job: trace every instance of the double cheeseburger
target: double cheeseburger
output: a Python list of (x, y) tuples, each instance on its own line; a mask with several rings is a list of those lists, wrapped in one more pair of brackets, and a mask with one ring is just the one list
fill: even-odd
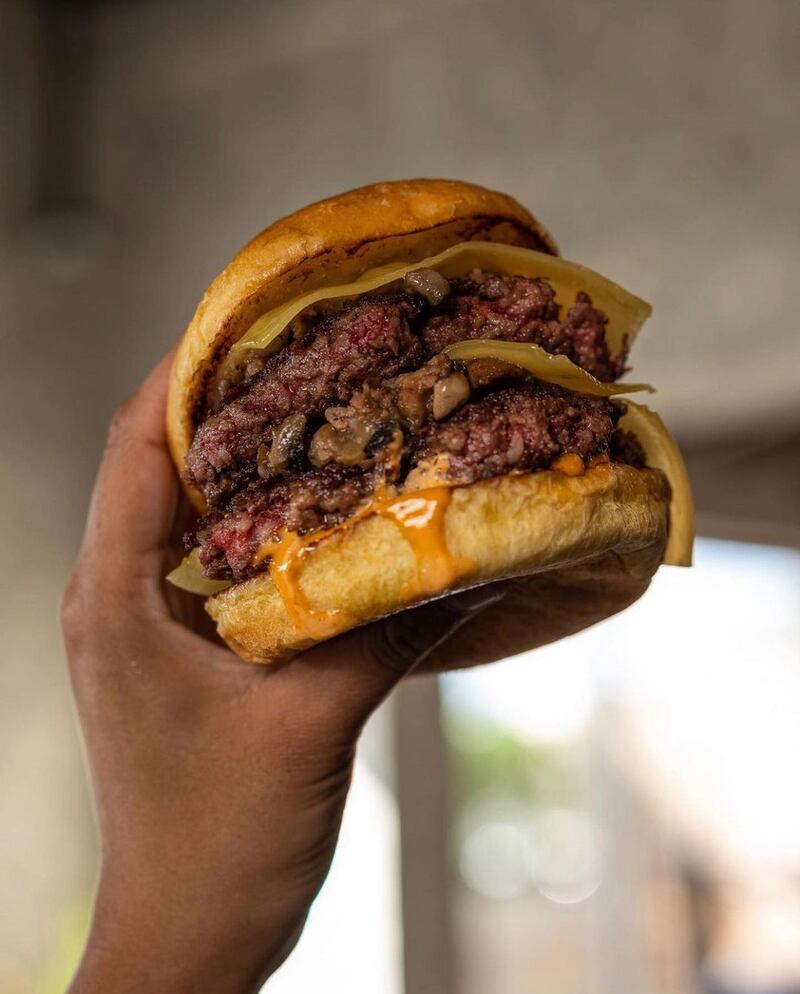
[(421, 602), (498, 579), (510, 579), (508, 595), (439, 650), (438, 667), (488, 661), (571, 633), (625, 606), (641, 594), (660, 563), (690, 564), (693, 532), (691, 497), (679, 450), (656, 414), (627, 397), (652, 388), (623, 381), (630, 347), (651, 307), (593, 271), (561, 259), (548, 231), (512, 197), (456, 181), (417, 180), (373, 185), (316, 203), (273, 224), (244, 247), (210, 286), (184, 336), (171, 371), (167, 429), (172, 455), (200, 519), (186, 539), (188, 556), (170, 576), (172, 583), (202, 595), (223, 639), (245, 660), (262, 663), (280, 662), (314, 643)]

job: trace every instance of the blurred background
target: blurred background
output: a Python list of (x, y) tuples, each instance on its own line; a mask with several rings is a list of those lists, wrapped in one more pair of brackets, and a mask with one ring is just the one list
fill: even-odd
[(800, 346), (796, 303), (800, 223), (800, 6), (787, 0), (678, 0), (661, 4), (564, 0), (169, 0), (101, 2), (0, 0), (0, 246), (3, 595), (0, 599), (0, 993), (53, 994), (63, 990), (81, 948), (97, 856), (92, 814), (55, 621), (57, 599), (79, 542), (86, 502), (110, 413), (177, 337), (207, 284), (244, 241), (276, 216), (363, 182), (423, 175), (470, 179), (517, 195), (554, 231), (565, 256), (591, 266), (652, 302), (655, 312), (633, 355), (636, 377), (659, 385), (656, 403), (685, 448), (696, 496), (701, 537), (694, 571), (662, 569), (645, 599), (615, 619), (557, 646), (464, 675), (411, 682), (368, 728), (337, 860), (299, 948), (266, 989), (283, 994), (319, 989), (356, 994), (789, 994), (800, 992)]

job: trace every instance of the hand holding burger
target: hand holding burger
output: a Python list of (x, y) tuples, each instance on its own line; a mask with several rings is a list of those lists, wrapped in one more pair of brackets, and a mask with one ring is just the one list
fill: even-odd
[(510, 597), (438, 652), (432, 664), (445, 668), (499, 658), (593, 623), (634, 598), (661, 561), (687, 565), (692, 555), (692, 500), (679, 452), (657, 415), (623, 396), (651, 388), (620, 381), (634, 337), (651, 310), (647, 304), (587, 268), (559, 259), (551, 236), (524, 208), (507, 196), (460, 182), (419, 180), (371, 186), (320, 202), (273, 224), (245, 247), (210, 286), (179, 347), (171, 377), (168, 422), (171, 449), (186, 489), (203, 518), (187, 536), (188, 557), (171, 581), (209, 598), (206, 606), (222, 637), (245, 660), (272, 664), (346, 630), (458, 590), (510, 578)]
[(333, 853), (351, 773), (356, 742), (364, 722), (398, 680), (448, 634), (503, 593), (495, 587), (426, 606), (320, 646), (284, 667), (253, 667), (191, 629), (197, 598), (167, 599), (163, 582), (178, 489), (166, 444), (164, 418), (169, 355), (115, 417), (96, 484), (83, 545), (62, 603), (62, 620), (72, 680), (94, 784), (102, 857), (91, 934), (71, 994), (214, 991), (218, 994), (251, 994), (274, 971), (296, 942), (309, 907), (326, 874)]
[[(659, 421), (645, 412), (626, 426), (615, 382), (643, 305), (589, 271), (566, 313), (557, 276), (576, 269), (555, 259), (550, 237), (514, 201), (462, 183), (383, 184), (317, 205), (274, 226), (244, 250), (206, 296), (175, 358), (167, 357), (114, 420), (92, 500), (83, 546), (63, 602), (63, 623), (74, 689), (94, 782), (103, 855), (91, 934), (71, 992), (253, 993), (293, 947), (332, 857), (360, 730), (371, 712), (409, 669), (474, 664), (557, 639), (619, 610), (641, 595), (662, 558), (687, 563), (691, 549), (690, 499), (678, 453)], [(202, 520), (189, 531), (189, 557), (172, 575), (178, 586), (210, 596), (206, 608), (237, 655), (271, 666), (250, 666), (199, 631), (196, 595), (165, 584), (178, 488), (165, 435)]]

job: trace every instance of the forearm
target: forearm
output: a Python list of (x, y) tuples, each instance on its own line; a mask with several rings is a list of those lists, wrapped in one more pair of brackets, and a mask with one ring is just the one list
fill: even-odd
[(252, 949), (206, 946), (190, 939), (170, 946), (163, 943), (142, 945), (137, 936), (122, 932), (111, 937), (90, 937), (82, 962), (69, 990), (69, 994), (150, 994), (156, 990), (161, 994), (236, 994), (255, 994), (282, 958), (272, 968), (254, 958)]
[(235, 921), (218, 907), (195, 908), (189, 915), (173, 907), (157, 893), (152, 894), (148, 907), (137, 902), (133, 894), (123, 895), (122, 900), (110, 898), (101, 891), (96, 905), (92, 929), (82, 962), (69, 990), (70, 994), (183, 994), (254, 994), (281, 963), (294, 944), (301, 925), (287, 942), (285, 927), (272, 933), (267, 926)]
[(93, 941), (87, 947), (84, 958), (69, 990), (69, 994), (147, 994), (154, 991), (164, 994), (204, 994), (211, 989), (217, 994), (252, 994), (259, 990), (262, 974), (243, 973), (238, 964), (229, 964), (216, 957), (211, 961), (191, 950), (170, 950), (167, 956), (149, 949), (139, 953), (134, 953), (123, 936), (121, 942), (107, 946)]
[(163, 596), (162, 581), (173, 521), (177, 483), (164, 432), (169, 356), (116, 416), (95, 487), (83, 546), (62, 602), (62, 620), (71, 677), (92, 770), (104, 857), (90, 938), (69, 994), (253, 994), (288, 955), (330, 866), (349, 784), (356, 740), (367, 719), (401, 677), (486, 602), (450, 608), (441, 601), (392, 620), (391, 638), (371, 638), (367, 629), (318, 646), (285, 667), (246, 666), (225, 649), (178, 624)]

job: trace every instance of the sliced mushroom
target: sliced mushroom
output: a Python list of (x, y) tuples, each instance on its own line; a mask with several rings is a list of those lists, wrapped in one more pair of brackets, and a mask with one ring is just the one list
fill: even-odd
[(392, 452), (402, 449), (404, 435), (402, 430), (396, 421), (386, 421), (376, 426), (371, 438), (365, 450), (366, 455), (370, 457), (380, 453), (382, 459), (391, 456)]
[(386, 381), (386, 385), (394, 390), (394, 404), (402, 420), (418, 426), (425, 421), (434, 386), (437, 381), (447, 376), (452, 369), (452, 363), (446, 355), (440, 354), (429, 361), (419, 369), (399, 375), (391, 380)]
[(373, 427), (370, 423), (368, 418), (357, 412), (351, 407), (328, 407), (325, 412), (325, 417), (328, 422), (337, 432), (347, 435), (363, 447), (368, 443), (373, 433)]
[(327, 422), (333, 426), (337, 431), (346, 431), (349, 424), (350, 417), (352, 416), (352, 411), (349, 407), (343, 406), (331, 406), (324, 410), (324, 416)]
[(437, 305), (449, 295), (450, 287), (447, 279), (435, 270), (431, 269), (419, 269), (406, 274), (403, 279), (404, 288), (409, 291), (417, 293), (433, 306)]
[(271, 447), (267, 453), (265, 446), (260, 446), (257, 456), (258, 475), (263, 479), (279, 475), (286, 470), (292, 460), (302, 450), (307, 421), (305, 415), (296, 413), (287, 418), (278, 425), (274, 432)]
[(364, 446), (360, 444), (347, 433), (339, 431), (330, 424), (325, 424), (313, 435), (309, 448), (309, 460), (315, 467), (319, 468), (331, 462), (337, 462), (344, 465), (356, 465), (363, 464), (366, 460)]
[(442, 420), (468, 400), (470, 395), (470, 387), (466, 377), (460, 372), (454, 372), (435, 384), (433, 392), (432, 413), (434, 420)]
[(503, 361), (491, 358), (471, 359), (467, 364), (467, 373), (471, 386), (475, 389), (483, 388), (501, 380), (512, 379), (522, 379), (526, 372), (519, 367)]
[(409, 383), (400, 386), (397, 393), (396, 402), (398, 410), (404, 419), (414, 425), (421, 425), (425, 419), (427, 400), (431, 393), (430, 389), (421, 390), (417, 384)]

